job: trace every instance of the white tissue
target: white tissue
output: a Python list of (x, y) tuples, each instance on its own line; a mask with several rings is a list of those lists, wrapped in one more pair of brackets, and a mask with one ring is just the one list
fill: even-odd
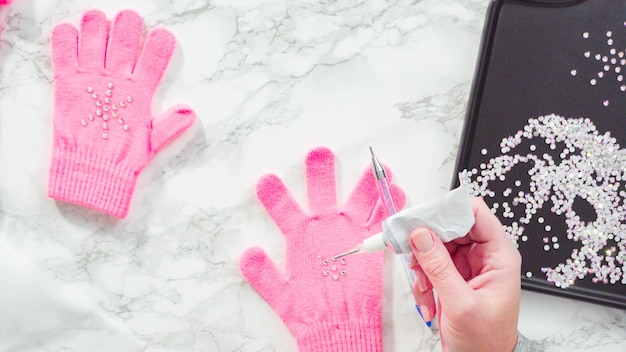
[(392, 235), (397, 241), (403, 253), (407, 254), (411, 252), (409, 241), (409, 236), (410, 232), (419, 227), (426, 227), (434, 231), (443, 242), (448, 242), (467, 235), (475, 221), (471, 203), (471, 196), (467, 186), (463, 185), (438, 198), (422, 203), (418, 205), (401, 211), (388, 218), (383, 223), (383, 230), (386, 235)]

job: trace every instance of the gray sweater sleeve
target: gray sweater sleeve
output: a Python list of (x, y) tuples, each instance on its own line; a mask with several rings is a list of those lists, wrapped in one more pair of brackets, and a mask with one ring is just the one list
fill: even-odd
[(518, 341), (516, 346), (513, 352), (540, 352), (532, 341), (525, 337), (519, 333), (518, 334)]

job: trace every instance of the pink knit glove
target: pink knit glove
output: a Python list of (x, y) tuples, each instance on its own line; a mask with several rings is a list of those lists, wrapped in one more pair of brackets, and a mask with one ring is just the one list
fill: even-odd
[[(257, 196), (285, 236), (286, 242), (286, 274), (281, 272), (263, 250), (257, 247), (248, 249), (243, 255), (240, 261), (241, 270), (252, 285), (279, 315), (295, 338), (300, 352), (323, 351), (382, 351), (381, 309), (383, 252), (355, 255), (334, 261), (330, 257), (353, 247), (367, 237), (381, 231), (381, 222), (384, 218), (384, 208), (380, 203), (374, 178), (370, 169), (366, 172), (344, 206), (338, 209), (335, 191), (334, 156), (330, 149), (318, 148), (308, 153), (306, 161), (306, 169), (309, 213), (299, 207), (278, 177), (272, 174), (262, 177), (257, 186)], [(404, 195), (400, 189), (393, 185), (399, 207), (404, 205)]]
[(60, 24), (54, 28), (51, 39), (54, 74), (54, 127), (53, 146), (48, 193), (50, 197), (96, 209), (120, 218), (126, 216), (139, 173), (162, 147), (186, 130), (194, 121), (195, 115), (189, 107), (180, 105), (170, 109), (159, 118), (152, 120), (151, 100), (172, 55), (175, 45), (175, 37), (168, 31), (159, 27), (150, 31), (142, 45), (143, 19), (135, 12), (126, 10), (118, 13), (111, 25), (101, 11), (91, 10), (83, 15), (80, 32), (71, 24)]

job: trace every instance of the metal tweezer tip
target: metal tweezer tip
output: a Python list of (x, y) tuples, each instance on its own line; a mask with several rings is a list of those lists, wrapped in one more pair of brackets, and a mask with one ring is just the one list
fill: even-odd
[(360, 246), (346, 252), (333, 256), (332, 257), (333, 261), (334, 260), (356, 253), (358, 253), (360, 250)]

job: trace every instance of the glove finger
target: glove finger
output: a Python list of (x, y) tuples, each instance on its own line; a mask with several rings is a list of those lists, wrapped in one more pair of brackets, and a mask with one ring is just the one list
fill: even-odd
[[(381, 231), (381, 222), (389, 216), (385, 207), (382, 201), (379, 198), (376, 204), (366, 225), (367, 228), (372, 229), (376, 231)], [(394, 184), (390, 184), (391, 190), (397, 209), (399, 210), (403, 208), (405, 204), (406, 198), (404, 191), (398, 186)]]
[(287, 296), (288, 285), (284, 276), (276, 266), (273, 261), (269, 258), (264, 250), (258, 247), (254, 247), (245, 251), (240, 259), (240, 269), (245, 277), (256, 291), (278, 312), (280, 312), (281, 302), (288, 301)]
[(296, 203), (294, 199), (286, 188), (282, 180), (275, 175), (271, 174), (262, 177), (257, 184), (257, 196), (269, 214), (284, 235), (298, 233), (299, 229), (306, 219), (306, 215), (300, 206)]
[(136, 66), (133, 72), (135, 79), (141, 82), (144, 87), (151, 92), (155, 90), (162, 77), (172, 55), (175, 47), (175, 39), (173, 34), (167, 30), (162, 28), (158, 28), (150, 31), (147, 36)]
[(78, 32), (76, 28), (69, 24), (65, 23), (56, 26), (53, 30), (51, 37), (51, 41), (52, 59), (55, 75), (65, 72), (75, 72), (78, 68)]
[(79, 61), (80, 67), (98, 72), (104, 70), (104, 61), (108, 37), (109, 23), (104, 13), (97, 10), (89, 10), (83, 15), (81, 23), (81, 30), (79, 38)]
[(344, 207), (345, 211), (350, 213), (353, 219), (359, 224), (365, 224), (372, 215), (378, 201), (379, 197), (375, 178), (371, 170), (368, 170), (363, 173), (357, 185), (349, 197)]
[(143, 25), (143, 19), (137, 12), (130, 10), (123, 10), (118, 13), (113, 22), (111, 31), (111, 35), (107, 49), (106, 68), (109, 72), (124, 73), (130, 75), (136, 62), (138, 49)]
[(322, 214), (336, 211), (337, 205), (335, 175), (335, 157), (331, 150), (321, 147), (313, 150), (308, 153), (306, 159), (306, 181), (308, 198), (309, 210), (311, 214)]
[(152, 128), (150, 136), (151, 150), (153, 154), (157, 153), (163, 147), (181, 134), (191, 126), (195, 120), (196, 116), (193, 110), (189, 107), (185, 105), (176, 105), (165, 112), (158, 118), (152, 120)]

